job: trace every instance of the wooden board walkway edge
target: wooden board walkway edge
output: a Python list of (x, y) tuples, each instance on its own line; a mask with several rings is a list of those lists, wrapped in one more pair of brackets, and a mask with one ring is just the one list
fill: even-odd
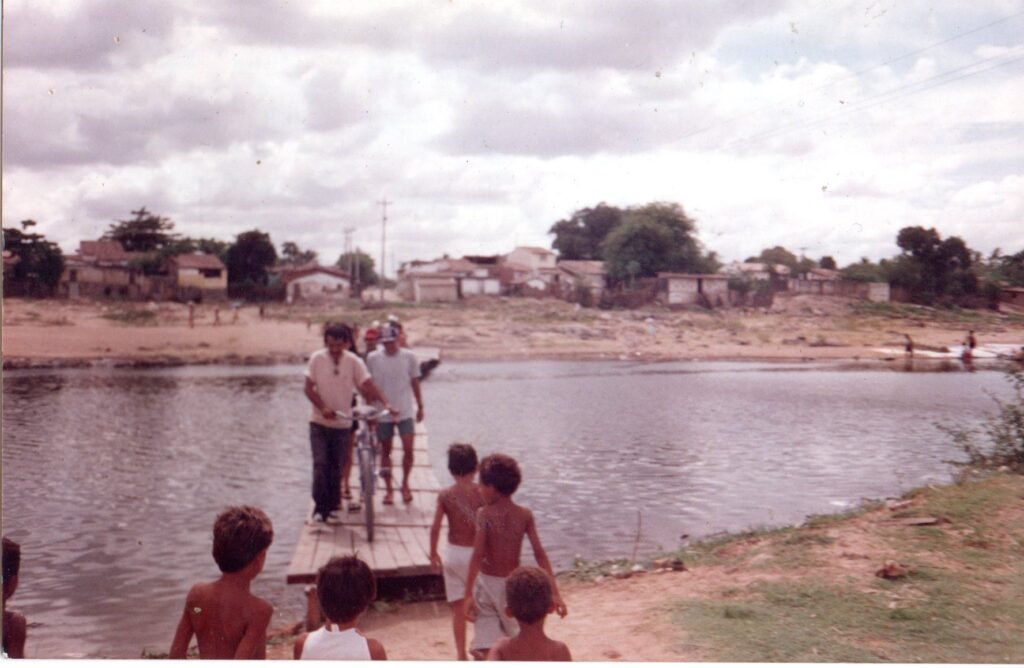
[[(414, 451), (416, 459), (410, 480), (414, 499), (410, 504), (403, 504), (396, 485), (396, 497), (394, 506), (382, 506), (383, 486), (378, 486), (376, 493), (375, 540), (370, 544), (366, 539), (366, 530), (362, 512), (344, 514), (340, 524), (308, 524), (304, 521), (311, 513), (312, 503), (303, 518), (304, 522), (286, 576), (286, 584), (310, 584), (315, 582), (317, 571), (333, 557), (355, 553), (369, 565), (378, 579), (405, 577), (440, 576), (440, 571), (429, 563), (429, 532), (440, 487), (427, 456), (427, 433), (424, 424), (419, 424)], [(401, 450), (397, 438), (392, 454), (395, 482), (399, 484), (401, 473)], [(358, 472), (353, 470), (353, 492), (358, 493)]]

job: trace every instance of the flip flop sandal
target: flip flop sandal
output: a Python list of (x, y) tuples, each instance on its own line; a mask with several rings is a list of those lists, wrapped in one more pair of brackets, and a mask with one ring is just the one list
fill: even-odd
[(393, 505), (394, 501), (393, 500), (393, 492), (391, 493), (386, 493), (382, 501), (382, 505)]
[(403, 502), (407, 504), (413, 502), (413, 496), (411, 491), (403, 491), (402, 494)]

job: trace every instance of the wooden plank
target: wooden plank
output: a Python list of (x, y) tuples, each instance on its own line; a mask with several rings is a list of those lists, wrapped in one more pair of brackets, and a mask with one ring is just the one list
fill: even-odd
[[(410, 476), (410, 486), (413, 490), (413, 501), (408, 504), (402, 502), (400, 494), (400, 445), (396, 441), (392, 459), (396, 465), (395, 504), (387, 507), (382, 504), (384, 484), (377, 486), (375, 509), (375, 541), (367, 542), (363, 511), (341, 513), (341, 524), (303, 525), (287, 575), (287, 583), (314, 583), (318, 569), (333, 557), (356, 553), (369, 564), (379, 578), (410, 575), (439, 574), (429, 563), (429, 526), (432, 521), (440, 486), (428, 458), (428, 440), (426, 428), (422, 423), (417, 426), (415, 463)], [(358, 482), (354, 480), (354, 492), (358, 492)], [(311, 503), (307, 514), (313, 513)]]

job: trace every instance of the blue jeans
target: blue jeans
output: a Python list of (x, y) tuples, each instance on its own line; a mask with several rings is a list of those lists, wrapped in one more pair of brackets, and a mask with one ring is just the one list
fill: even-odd
[(339, 506), (341, 499), (341, 471), (348, 453), (348, 445), (350, 429), (336, 429), (310, 422), (310, 438), (313, 466), (312, 495), (315, 506), (314, 512), (321, 514), (325, 517)]

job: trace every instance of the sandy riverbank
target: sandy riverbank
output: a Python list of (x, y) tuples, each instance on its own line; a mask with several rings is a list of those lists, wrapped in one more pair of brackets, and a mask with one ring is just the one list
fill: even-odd
[[(1024, 476), (1001, 474), (981, 482), (923, 489), (847, 517), (817, 517), (796, 528), (737, 536), (680, 553), (688, 570), (676, 571), (647, 564), (637, 573), (628, 565), (594, 579), (595, 567), (584, 573), (586, 581), (563, 575), (561, 586), (570, 614), (564, 619), (549, 615), (546, 632), (570, 645), (574, 659), (597, 661), (704, 661), (1000, 663), (1024, 661), (1023, 571), (1016, 565), (1024, 553)], [(391, 660), (451, 660), (454, 656), (448, 607), (443, 601), (383, 605), (364, 616), (359, 628), (384, 644)], [(295, 635), (285, 633), (271, 641), (267, 658), (290, 659)], [(891, 580), (878, 573), (889, 562)]]
[(252, 364), (299, 362), (320, 345), (319, 327), (325, 320), (338, 319), (364, 325), (395, 312), (406, 325), (411, 345), (440, 348), (445, 359), (479, 360), (516, 359), (775, 360), (883, 360), (894, 355), (878, 349), (902, 350), (904, 333), (911, 334), (920, 353), (958, 346), (970, 328), (975, 329), (980, 343), (1024, 343), (1024, 316), (869, 304), (837, 298), (783, 295), (770, 310), (672, 311), (657, 306), (633, 311), (582, 309), (558, 300), (486, 298), (455, 305), (419, 306), (396, 304), (367, 309), (354, 302), (346, 307), (318, 308), (271, 305), (262, 319), (256, 306), (221, 307), (216, 325), (214, 305), (201, 305), (197, 311), (193, 329), (188, 326), (188, 307), (176, 303), (144, 304), (8, 299), (3, 300), (3, 355), (5, 369), (29, 366), (148, 365), (205, 364), (213, 363)]

